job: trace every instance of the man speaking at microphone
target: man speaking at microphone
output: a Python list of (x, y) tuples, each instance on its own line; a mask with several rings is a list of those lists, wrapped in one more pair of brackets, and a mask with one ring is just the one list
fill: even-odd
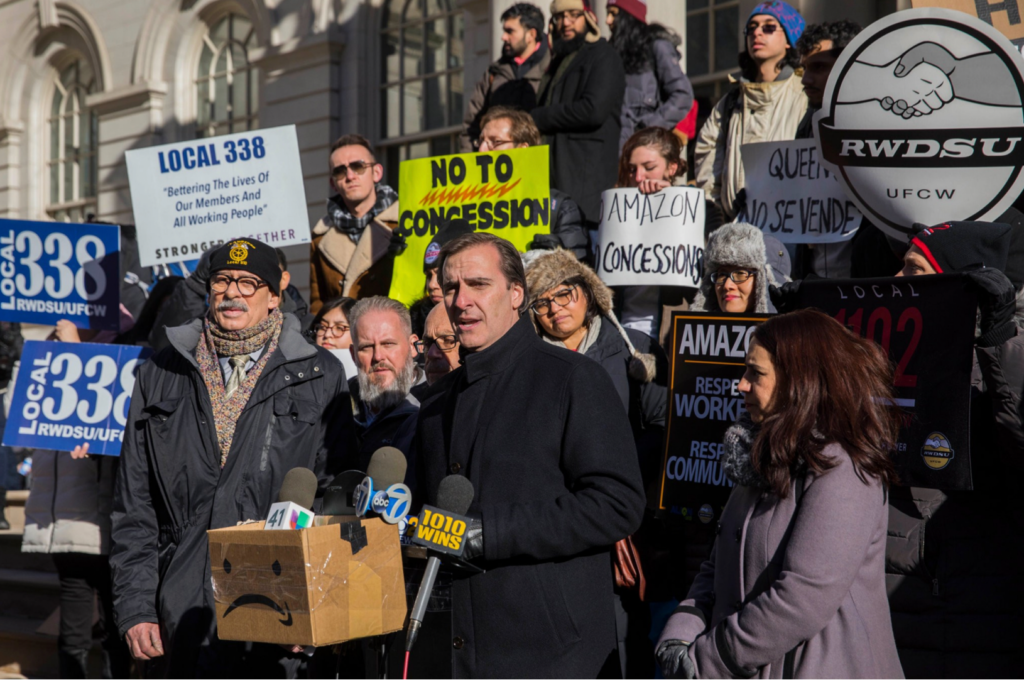
[(152, 662), (146, 674), (179, 677), (255, 677), (265, 675), (286, 653), (280, 647), (220, 641), (217, 637), (207, 532), (248, 520), (264, 520), (287, 472), (299, 466), (315, 471), (322, 488), (351, 436), (352, 420), (348, 392), (341, 366), (328, 352), (303, 340), (298, 319), (279, 310), (282, 275), (274, 248), (252, 239), (238, 239), (215, 250), (210, 259), (208, 316), (166, 331), (170, 344), (140, 368), (131, 400), (114, 503), (111, 557), (116, 623), (136, 659)]
[(454, 677), (597, 677), (603, 669), (617, 671), (612, 546), (639, 528), (645, 500), (629, 419), (608, 375), (600, 365), (580, 355), (541, 341), (526, 312), (526, 279), (520, 256), (509, 242), (484, 233), (472, 233), (457, 238), (442, 247), (438, 263), (445, 305), (460, 342), (463, 365), (445, 378), (449, 387), (423, 404), (418, 425), (418, 475), (427, 503), (446, 474), (465, 474), (476, 489), (465, 556), (487, 572), (455, 579), (452, 595), (453, 622), (451, 639)]

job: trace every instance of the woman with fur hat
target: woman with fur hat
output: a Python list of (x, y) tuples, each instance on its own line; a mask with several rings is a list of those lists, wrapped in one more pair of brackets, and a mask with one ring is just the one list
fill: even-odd
[(778, 286), (789, 280), (790, 262), (788, 251), (776, 238), (764, 234), (759, 228), (746, 223), (736, 222), (724, 225), (711, 234), (704, 252), (704, 277), (691, 309), (697, 311), (743, 313), (776, 313), (769, 295), (769, 285)]
[[(629, 415), (640, 460), (645, 486), (657, 481), (662, 441), (666, 420), (667, 398), (667, 362), (664, 354), (648, 335), (621, 327), (612, 310), (612, 292), (591, 269), (578, 261), (571, 251), (559, 249), (552, 251), (531, 251), (525, 258), (530, 313), (539, 334), (545, 341), (583, 354), (601, 364), (608, 372)], [(653, 677), (653, 647), (647, 636), (650, 630), (650, 610), (632, 590), (617, 590), (621, 607), (617, 607), (619, 636), (619, 655), (624, 677)]]

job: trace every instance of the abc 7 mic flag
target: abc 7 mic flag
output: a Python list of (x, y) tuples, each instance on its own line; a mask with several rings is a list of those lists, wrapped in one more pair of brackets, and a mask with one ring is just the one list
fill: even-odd
[(385, 490), (374, 490), (372, 478), (366, 477), (356, 489), (353, 495), (353, 501), (357, 516), (365, 517), (372, 513), (379, 515), (384, 521), (390, 524), (398, 524), (407, 516), (411, 506), (412, 495), (410, 489), (404, 484), (393, 484)]

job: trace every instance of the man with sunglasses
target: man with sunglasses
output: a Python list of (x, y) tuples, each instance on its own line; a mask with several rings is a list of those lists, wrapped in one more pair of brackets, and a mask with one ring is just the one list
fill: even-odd
[(619, 54), (601, 35), (590, 0), (554, 0), (551, 4), (553, 51), (552, 61), (540, 85), (538, 104), (530, 113), (550, 150), (552, 187), (569, 194), (578, 204), (588, 229), (595, 230), (600, 219), (600, 193), (616, 184), (621, 123), (620, 117), (625, 89), (625, 70)]
[(392, 231), (398, 219), (398, 195), (391, 187), (383, 183), (383, 167), (376, 159), (370, 142), (359, 134), (344, 135), (332, 145), (330, 156), (330, 184), (333, 195), (327, 200), (327, 213), (312, 229), (310, 268), (311, 313), (317, 313), (322, 302), (343, 296), (357, 299), (376, 295), (387, 295), (390, 290), (394, 256), (401, 251), (404, 243), (393, 238)]
[(159, 667), (146, 670), (175, 677), (258, 677), (268, 674), (267, 665), (281, 664), (291, 678), (300, 660), (277, 646), (221, 641), (217, 637), (206, 531), (266, 518), (269, 507), (276, 500), (286, 473), (297, 466), (314, 470), (323, 487), (338, 470), (353, 433), (350, 400), (341, 365), (326, 351), (305, 341), (296, 318), (280, 311), (282, 274), (275, 249), (251, 238), (230, 241), (210, 255), (209, 310), (204, 317), (166, 331), (170, 345), (141, 366), (131, 399), (112, 516), (111, 562), (117, 624), (135, 658)]

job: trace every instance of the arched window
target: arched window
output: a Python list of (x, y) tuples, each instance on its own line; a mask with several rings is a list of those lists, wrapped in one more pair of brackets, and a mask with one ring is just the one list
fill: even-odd
[(250, 64), (248, 54), (257, 44), (252, 24), (246, 17), (236, 14), (230, 14), (221, 19), (209, 29), (203, 39), (203, 46), (196, 75), (197, 137), (207, 137), (258, 128), (258, 69)]
[(77, 59), (61, 71), (56, 81), (48, 124), (50, 133), (48, 170), (50, 187), (47, 213), (57, 221), (82, 222), (88, 212), (95, 212), (97, 189), (97, 153), (98, 119), (86, 106), (86, 96), (96, 90), (96, 79), (90, 66), (83, 60)]
[(457, 140), (463, 115), (463, 55), (464, 35), (463, 14), (454, 0), (387, 0), (384, 9), (381, 99), (384, 125), (381, 146), (386, 156), (384, 160), (389, 182), (397, 187), (399, 163), (403, 160), (458, 152)]

